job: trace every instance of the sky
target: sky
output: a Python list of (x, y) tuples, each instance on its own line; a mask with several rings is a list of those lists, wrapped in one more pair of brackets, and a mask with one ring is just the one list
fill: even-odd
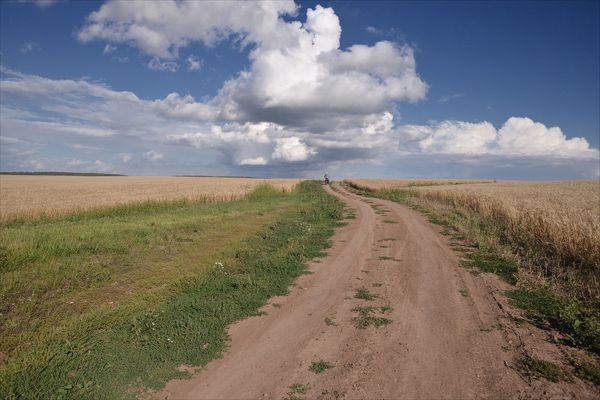
[(598, 179), (600, 175), (600, 2), (596, 1), (480, 1), (372, 1), (334, 2), (120, 1), (9, 0), (0, 2), (0, 171), (59, 171), (118, 173), (132, 175), (238, 175), (264, 177), (319, 177), (327, 170), (332, 177), (539, 179)]

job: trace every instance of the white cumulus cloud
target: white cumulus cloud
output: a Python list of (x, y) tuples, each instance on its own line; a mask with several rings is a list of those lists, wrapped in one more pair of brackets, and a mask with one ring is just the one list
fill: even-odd
[(498, 154), (516, 154), (528, 156), (536, 156), (549, 154), (567, 157), (581, 157), (597, 155), (597, 151), (590, 149), (589, 144), (585, 138), (576, 137), (568, 139), (559, 127), (547, 127), (543, 124), (539, 122), (535, 122), (529, 118), (519, 117), (511, 117), (506, 121), (498, 132), (497, 136), (496, 147), (491, 150)]
[[(235, 47), (249, 48), (249, 66), (224, 83), (215, 96), (201, 101), (188, 94), (170, 93), (164, 98), (144, 99), (131, 92), (113, 90), (107, 85), (85, 79), (53, 79), (27, 74), (1, 67), (2, 135), (22, 141), (2, 146), (2, 162), (12, 165), (55, 165), (38, 155), (51, 140), (66, 143), (77, 139), (109, 149), (126, 149), (135, 153), (133, 142), (139, 145), (139, 157), (115, 151), (115, 160), (133, 166), (139, 162), (162, 167), (163, 146), (182, 146), (226, 167), (249, 166), (291, 172), (310, 164), (317, 168), (345, 163), (380, 163), (382, 159), (398, 156), (459, 160), (482, 156), (497, 159), (514, 157), (543, 159), (549, 157), (584, 160), (598, 158), (598, 149), (592, 149), (584, 138), (567, 137), (559, 127), (549, 127), (525, 117), (511, 117), (499, 128), (486, 121), (444, 121), (423, 125), (400, 125), (398, 110), (403, 102), (417, 102), (427, 97), (428, 85), (419, 75), (413, 49), (408, 45), (385, 40), (370, 45), (360, 44), (340, 48), (342, 24), (333, 9), (319, 6), (302, 10), (292, 1), (260, 2), (195, 1), (164, 1), (158, 2), (108, 2), (89, 15), (77, 37), (83, 42), (105, 40), (105, 53), (113, 53), (117, 46), (133, 46), (146, 56), (147, 66), (155, 70), (176, 72), (181, 64), (191, 70), (201, 70), (203, 61), (185, 48), (199, 42), (208, 47), (229, 39)], [(25, 143), (36, 143), (37, 158), (27, 158)], [(460, 93), (440, 98), (441, 103), (457, 97)], [(180, 58), (183, 49), (187, 56)]]
[(585, 138), (574, 137), (569, 140), (559, 127), (547, 127), (543, 124), (524, 117), (511, 117), (498, 130), (489, 122), (481, 122), (445, 121), (430, 125), (410, 125), (400, 126), (398, 130), (402, 138), (403, 148), (412, 152), (416, 151), (433, 154), (482, 155), (521, 156), (539, 156), (585, 158), (591, 158), (598, 157), (598, 150), (592, 149)]
[(188, 45), (194, 41), (199, 41), (208, 46), (212, 46), (219, 41), (235, 35), (248, 41), (257, 43), (270, 36), (275, 32), (281, 15), (293, 15), (297, 7), (292, 0), (261, 2), (233, 2), (216, 0), (196, 1), (186, 1), (164, 0), (159, 2), (148, 2), (114, 1), (103, 4), (98, 11), (93, 12), (88, 16), (86, 24), (78, 34), (79, 41), (86, 42), (99, 39), (117, 43), (126, 43), (138, 48), (147, 54), (164, 59), (174, 59), (178, 57), (179, 49)]
[(315, 150), (309, 147), (297, 137), (276, 139), (276, 145), (272, 155), (272, 159), (294, 162), (307, 160), (311, 156), (316, 154)]
[[(211, 114), (221, 120), (242, 122), (262, 121), (321, 130), (331, 129), (335, 125), (354, 126), (362, 117), (391, 110), (398, 101), (417, 101), (425, 98), (428, 86), (418, 75), (413, 51), (409, 46), (382, 41), (372, 46), (355, 45), (345, 50), (340, 48), (341, 24), (333, 9), (319, 6), (307, 9), (305, 21), (284, 21), (283, 15), (294, 17), (298, 9), (293, 1), (267, 2), (211, 2), (161, 1), (160, 3), (116, 2), (107, 3), (88, 17), (87, 23), (77, 36), (83, 41), (101, 40), (132, 45), (152, 57), (148, 65), (153, 70), (176, 71), (179, 50), (194, 42), (201, 42), (210, 46), (221, 40), (234, 37), (243, 45), (255, 44), (250, 54), (251, 67), (225, 83), (216, 97), (203, 104), (173, 92), (171, 98), (176, 101), (163, 103), (163, 108), (173, 105), (175, 109), (165, 113), (178, 114), (181, 110), (181, 99), (185, 102), (185, 116), (205, 121), (208, 106), (217, 110)], [(186, 60), (190, 69), (201, 68), (201, 61), (190, 56)]]
[(196, 56), (191, 55), (187, 57), (186, 62), (188, 66), (188, 70), (191, 71), (198, 71), (202, 69), (203, 64), (203, 60), (200, 59)]

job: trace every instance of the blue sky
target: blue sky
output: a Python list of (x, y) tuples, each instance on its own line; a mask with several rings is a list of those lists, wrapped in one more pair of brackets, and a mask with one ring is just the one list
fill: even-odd
[(303, 2), (255, 3), (199, 2), (123, 3), (48, 1), (36, 2), (1, 2), (0, 38), (1, 170), (59, 170), (154, 175), (191, 174), (234, 174), (262, 176), (316, 176), (326, 169), (334, 176), (495, 178), (500, 179), (546, 179), (597, 178), (599, 173), (600, 87), (599, 2)]

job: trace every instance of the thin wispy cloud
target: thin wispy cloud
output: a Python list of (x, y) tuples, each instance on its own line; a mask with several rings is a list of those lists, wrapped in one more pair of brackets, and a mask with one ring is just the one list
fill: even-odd
[(113, 60), (115, 60), (120, 63), (124, 64), (129, 62), (130, 61), (128, 56), (120, 56), (118, 57), (113, 57)]
[(365, 31), (372, 35), (377, 36), (389, 38), (397, 40), (403, 40), (405, 36), (400, 29), (392, 27), (383, 29), (384, 28), (378, 28), (374, 26), (366, 26)]
[(117, 46), (112, 45), (109, 43), (107, 44), (106, 44), (103, 50), (103, 54), (108, 54), (112, 53), (117, 50)]
[(121, 162), (126, 163), (130, 162), (133, 158), (133, 155), (129, 153), (119, 153), (118, 156)]
[(170, 61), (162, 61), (157, 57), (153, 57), (147, 64), (148, 68), (156, 71), (160, 71), (175, 72), (178, 70), (178, 65), (176, 62)]
[(164, 158), (164, 155), (154, 150), (151, 150), (145, 153), (144, 153), (143, 157), (148, 160), (153, 161), (158, 161)]
[(93, 152), (106, 150), (104, 148), (96, 146), (85, 145), (76, 143), (72, 143), (74, 144), (67, 144), (67, 146), (71, 148), (76, 150), (80, 150), (88, 152)]
[(58, 3), (59, 0), (17, 0), (18, 3), (31, 3), (36, 5), (41, 8), (46, 8)]
[(110, 173), (114, 172), (113, 166), (102, 161), (98, 160), (91, 161), (80, 159), (72, 159), (66, 163), (67, 169), (76, 171), (85, 172), (91, 172)]
[(31, 53), (40, 49), (40, 46), (35, 42), (31, 41), (27, 41), (22, 44), (20, 48), (20, 52), (24, 54)]
[(446, 103), (452, 100), (467, 96), (466, 95), (466, 93), (455, 93), (457, 94), (452, 94), (440, 97), (437, 101), (439, 103)]

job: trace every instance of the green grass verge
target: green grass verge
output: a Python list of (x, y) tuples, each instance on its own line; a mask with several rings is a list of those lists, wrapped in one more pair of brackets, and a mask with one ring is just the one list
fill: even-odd
[(600, 310), (600, 306), (585, 305), (575, 299), (561, 298), (545, 288), (535, 290), (517, 290), (509, 291), (507, 295), (513, 305), (526, 310), (534, 317), (547, 321), (566, 335), (565, 343), (575, 346), (586, 348), (600, 356)]
[(575, 375), (582, 379), (584, 379), (594, 383), (596, 385), (600, 386), (600, 363), (588, 362), (580, 360), (572, 360), (572, 364), (574, 368)]
[[(26, 398), (101, 399), (134, 398), (141, 390), (161, 388), (167, 380), (188, 375), (176, 368), (182, 365), (200, 366), (221, 355), (227, 346), (226, 326), (235, 321), (254, 314), (271, 296), (286, 294), (290, 283), (305, 270), (306, 261), (321, 254), (343, 213), (343, 204), (325, 193), (318, 182), (303, 182), (291, 195), (267, 193), (268, 189), (262, 189), (243, 201), (253, 203), (254, 212), (264, 202), (290, 202), (274, 221), (222, 251), (218, 262), (187, 270), (183, 278), (173, 280), (166, 286), (141, 296), (134, 306), (106, 307), (72, 320), (36, 340), (11, 349), (8, 362), (0, 371), (0, 398)], [(168, 213), (174, 205), (151, 205), (149, 210), (130, 208), (124, 215), (95, 213), (74, 217), (76, 221), (100, 222), (123, 218), (149, 219), (158, 207)], [(161, 225), (156, 237), (148, 238), (142, 235), (142, 246), (124, 240), (136, 237), (136, 230), (114, 240), (126, 242), (122, 254), (129, 254), (134, 261), (137, 255), (131, 249), (160, 246), (172, 239), (173, 233)], [(225, 204), (215, 206), (223, 213), (242, 205)], [(217, 224), (222, 231), (221, 217), (211, 219), (209, 226)], [(187, 259), (189, 264), (204, 264), (206, 259)], [(10, 272), (26, 268), (27, 262), (17, 268), (12, 262)], [(187, 205), (182, 215), (193, 211), (194, 205)], [(93, 246), (82, 246), (90, 251), (90, 258), (94, 257)], [(275, 207), (266, 207), (259, 212), (267, 213)], [(68, 217), (53, 222), (66, 223)], [(46, 253), (56, 256), (51, 247)], [(196, 241), (194, 247), (203, 246)], [(178, 249), (175, 245), (166, 248)]]
[(517, 283), (517, 276), (518, 268), (517, 264), (513, 261), (500, 256), (492, 250), (488, 249), (477, 249), (474, 251), (466, 252), (462, 265), (468, 268), (472, 268), (474, 267), (484, 272), (494, 273), (513, 285)]
[(62, 327), (101, 309), (127, 308), (128, 312), (155, 301), (153, 297), (177, 280), (202, 273), (210, 264), (221, 261), (220, 252), (234, 245), (244, 238), (256, 233), (266, 224), (272, 223), (284, 213), (296, 207), (298, 199), (265, 186), (258, 188), (243, 200), (221, 204), (207, 204), (186, 201), (164, 202), (150, 202), (78, 214), (60, 218), (13, 221), (0, 225), (0, 341), (0, 351), (11, 356), (15, 349), (27, 343), (35, 342)]
[(517, 361), (517, 368), (526, 374), (530, 376), (538, 378), (540, 377), (548, 380), (552, 382), (557, 382), (563, 380), (569, 380), (567, 375), (558, 366), (553, 363), (546, 361), (527, 356), (525, 356)]

